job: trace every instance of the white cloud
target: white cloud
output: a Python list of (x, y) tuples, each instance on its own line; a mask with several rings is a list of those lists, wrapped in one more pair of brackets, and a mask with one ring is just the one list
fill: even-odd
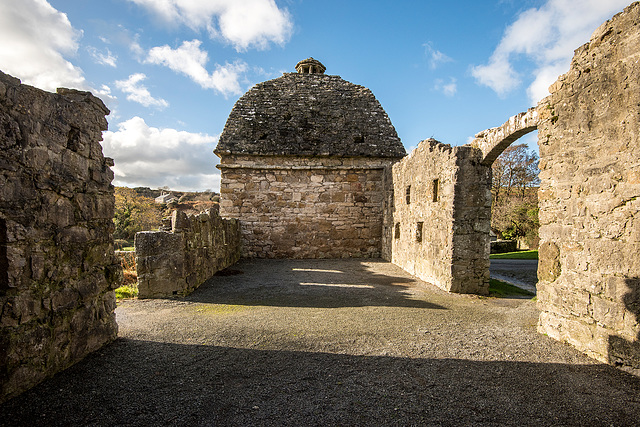
[(127, 94), (127, 100), (139, 103), (146, 107), (154, 106), (160, 108), (166, 108), (169, 104), (166, 100), (159, 98), (154, 98), (149, 91), (141, 82), (146, 79), (146, 75), (142, 73), (137, 73), (129, 76), (128, 80), (120, 80), (115, 82), (116, 87), (126, 94)]
[(213, 153), (218, 137), (172, 129), (161, 129), (148, 126), (142, 118), (136, 116), (117, 125), (118, 131), (108, 131), (103, 133), (103, 150), (105, 155), (114, 159), (115, 185), (158, 187), (166, 186), (178, 190), (203, 190), (209, 188), (219, 189), (220, 176), (215, 167), (217, 159)]
[[(515, 22), (506, 29), (502, 39), (494, 51), (487, 64), (472, 67), (471, 72), (478, 82), (493, 89), (502, 98), (520, 85), (523, 79), (534, 78), (527, 90), (531, 103), (534, 104), (548, 94), (548, 88), (562, 73), (567, 71), (575, 49), (588, 41), (591, 34), (600, 24), (621, 10), (628, 4), (630, 0), (583, 0), (577, 3), (573, 0), (549, 0), (539, 8), (529, 9), (521, 13)], [(520, 54), (536, 65), (532, 76), (523, 76), (515, 70), (513, 60)]]
[(0, 16), (0, 62), (3, 71), (21, 79), (25, 83), (53, 92), (58, 87), (68, 87), (88, 90), (82, 70), (65, 59), (65, 55), (74, 55), (78, 48), (78, 39), (82, 36), (81, 32), (73, 28), (66, 15), (56, 10), (45, 0), (22, 0), (18, 1), (3, 1)]
[(106, 52), (101, 52), (96, 48), (91, 46), (87, 48), (87, 49), (92, 58), (99, 64), (104, 65), (110, 66), (115, 68), (117, 65), (117, 58), (107, 47)]
[(286, 9), (280, 10), (274, 0), (213, 0), (205, 1), (183, 0), (129, 0), (155, 13), (168, 22), (183, 24), (195, 30), (206, 29), (212, 38), (220, 38), (233, 45), (239, 52), (251, 48), (266, 49), (271, 42), (282, 45), (287, 42), (290, 37), (293, 26), (290, 15)]
[(114, 120), (118, 118), (119, 114), (117, 110), (117, 106), (118, 102), (116, 96), (112, 95), (110, 87), (106, 85), (102, 85), (99, 89), (94, 89), (92, 92), (95, 96), (101, 99), (110, 110), (110, 119)]
[(451, 62), (454, 60), (438, 50), (433, 47), (431, 42), (429, 42), (424, 44), (425, 52), (427, 56), (429, 61), (429, 65), (431, 69), (436, 69), (440, 65), (444, 63)]
[(445, 84), (445, 81), (441, 79), (437, 79), (435, 82), (434, 89), (438, 91), (443, 93), (446, 97), (451, 97), (455, 95), (457, 91), (457, 79), (450, 77), (449, 82)]
[(234, 94), (238, 94), (242, 93), (239, 81), (241, 73), (247, 71), (247, 64), (241, 61), (237, 61), (232, 64), (216, 65), (216, 69), (210, 74), (205, 67), (208, 61), (208, 53), (200, 48), (202, 42), (198, 40), (184, 41), (180, 47), (173, 49), (167, 45), (152, 48), (149, 52), (148, 56), (145, 62), (162, 65), (166, 66), (174, 71), (184, 74), (205, 89), (213, 89), (224, 95)]

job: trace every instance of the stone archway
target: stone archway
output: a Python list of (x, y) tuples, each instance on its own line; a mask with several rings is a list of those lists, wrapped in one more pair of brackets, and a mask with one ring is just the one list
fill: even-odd
[(539, 121), (539, 115), (536, 107), (532, 107), (526, 111), (511, 117), (501, 126), (485, 130), (475, 135), (475, 139), (469, 145), (478, 148), (482, 151), (483, 155), (482, 163), (490, 167), (496, 159), (504, 150), (521, 137), (533, 131), (537, 130)]
[[(485, 167), (492, 168), (494, 162), (506, 149), (523, 136), (538, 129), (540, 116), (535, 106), (526, 111), (510, 117), (503, 125), (485, 130), (476, 134), (475, 138), (469, 145), (482, 151), (482, 163)], [(491, 277), (513, 283), (531, 290), (536, 289), (537, 279), (537, 262), (533, 260), (494, 260), (488, 262)], [(491, 191), (493, 176), (489, 177), (487, 191)], [(492, 206), (489, 218), (489, 224), (493, 221), (494, 206)], [(511, 279), (514, 275), (521, 279)], [(496, 202), (492, 196), (492, 205)]]

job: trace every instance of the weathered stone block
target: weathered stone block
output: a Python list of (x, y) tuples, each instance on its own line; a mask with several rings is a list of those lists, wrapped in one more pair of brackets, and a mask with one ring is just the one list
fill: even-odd
[(541, 184), (539, 194), (541, 228), (539, 232), (541, 238), (539, 270), (540, 329), (557, 339), (565, 341), (603, 361), (640, 368), (638, 314), (640, 310), (636, 295), (640, 294), (640, 259), (636, 236), (640, 191), (635, 178), (638, 168), (640, 123), (628, 118), (640, 115), (640, 65), (636, 59), (640, 47), (640, 3), (634, 3), (594, 32), (591, 41), (576, 51), (569, 71), (551, 87), (552, 95), (539, 102), (538, 109), (542, 119), (538, 127), (540, 151)]
[(0, 73), (0, 238), (0, 305), (2, 309), (0, 324), (0, 401), (15, 395), (81, 359), (88, 353), (115, 339), (117, 328), (113, 312), (115, 304), (104, 305), (105, 295), (113, 299), (113, 283), (123, 276), (113, 254), (112, 223), (114, 198), (109, 161), (102, 156), (101, 133), (108, 126), (103, 116), (109, 113), (100, 100), (85, 92), (63, 90), (57, 95), (20, 84), (19, 80)]
[(156, 231), (140, 232), (135, 235), (136, 262), (139, 298), (161, 298), (186, 295), (195, 289), (216, 272), (238, 262), (240, 255), (240, 230), (238, 220), (222, 220), (215, 209), (201, 214), (188, 216), (182, 212), (174, 211), (172, 215), (172, 232)]

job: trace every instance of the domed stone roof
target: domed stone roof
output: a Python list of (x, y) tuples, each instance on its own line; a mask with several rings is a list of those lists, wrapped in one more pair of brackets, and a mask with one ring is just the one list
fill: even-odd
[(248, 91), (237, 101), (230, 114), (215, 151), (219, 155), (232, 154), (265, 155), (379, 157), (399, 158), (407, 154), (385, 111), (369, 89), (346, 81), (339, 77), (317, 73), (286, 73), (281, 77), (258, 84)]

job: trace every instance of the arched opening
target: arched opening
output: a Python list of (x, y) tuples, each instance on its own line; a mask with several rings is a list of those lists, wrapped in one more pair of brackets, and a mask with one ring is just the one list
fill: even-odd
[(536, 293), (537, 276), (538, 214), (537, 192), (539, 183), (538, 174), (538, 161), (537, 136), (538, 114), (534, 107), (527, 111), (512, 117), (499, 127), (489, 129), (479, 133), (471, 144), (483, 151), (483, 165), (491, 167), (491, 178), (489, 182), (491, 193), (490, 275), (491, 287), (500, 286), (496, 281), (513, 285), (532, 293)]
[(537, 253), (539, 242), (539, 206), (538, 202), (539, 176), (538, 164), (539, 152), (537, 145), (537, 131), (534, 131), (512, 142), (496, 159), (492, 165), (491, 196), (490, 277), (494, 288), (496, 285), (495, 280), (513, 285), (532, 293), (536, 294), (538, 260)]

